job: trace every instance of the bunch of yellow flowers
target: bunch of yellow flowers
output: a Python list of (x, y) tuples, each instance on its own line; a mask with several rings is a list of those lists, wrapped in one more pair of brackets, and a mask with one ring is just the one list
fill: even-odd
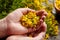
[[(49, 13), (48, 14), (45, 20), (45, 21), (47, 25), (47, 30), (46, 35), (44, 40), (46, 40), (51, 36), (57, 36), (59, 31), (58, 28), (58, 24), (56, 20), (55, 19), (54, 14), (53, 16), (51, 12)], [(47, 36), (48, 36), (48, 37), (47, 38)]]
[(35, 28), (40, 18), (41, 17), (37, 16), (35, 12), (30, 12), (26, 14), (21, 17), (21, 21), (20, 19), (22, 25), (28, 28), (30, 28), (34, 27)]
[(56, 6), (60, 9), (60, 0), (56, 0), (56, 3), (55, 1)]
[(37, 10), (45, 9), (46, 10), (48, 14), (45, 20), (45, 21), (47, 25), (47, 30), (45, 38), (46, 40), (51, 36), (57, 36), (59, 31), (58, 28), (58, 24), (56, 20), (55, 21), (55, 17), (52, 13), (53, 5), (51, 2), (50, 4), (48, 0), (22, 0), (22, 3), (26, 5), (24, 6), (30, 8)]

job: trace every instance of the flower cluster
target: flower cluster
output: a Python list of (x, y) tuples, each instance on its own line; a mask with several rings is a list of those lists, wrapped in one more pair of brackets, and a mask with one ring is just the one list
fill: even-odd
[(46, 40), (51, 36), (57, 36), (59, 31), (58, 28), (58, 24), (56, 20), (55, 19), (54, 14), (53, 16), (51, 12), (49, 13), (48, 14), (48, 15), (45, 20), (45, 21), (47, 25), (47, 30), (46, 34), (45, 39)]
[(60, 9), (60, 0), (56, 0), (56, 3), (55, 1), (56, 6)]
[(40, 16), (37, 16), (35, 12), (30, 12), (26, 14), (21, 17), (21, 21), (20, 19), (22, 25), (28, 28), (30, 28), (34, 27), (35, 28), (40, 18)]

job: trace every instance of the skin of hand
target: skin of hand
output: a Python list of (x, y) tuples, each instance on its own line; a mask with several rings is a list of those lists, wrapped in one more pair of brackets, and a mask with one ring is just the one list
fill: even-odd
[[(5, 35), (11, 35), (11, 34), (24, 34), (28, 32), (28, 29), (22, 26), (20, 23), (20, 17), (23, 16), (23, 14), (25, 14), (30, 11), (34, 12), (35, 10), (29, 9), (29, 8), (20, 8), (15, 10), (16, 10), (9, 14), (3, 20), (0, 20), (0, 27), (2, 27), (2, 28), (0, 29), (2, 33), (0, 34), (2, 36), (2, 35), (5, 36)], [(15, 37), (16, 37), (16, 39), (19, 39), (20, 40), (21, 37), (21, 40), (23, 40), (23, 38), (26, 39), (30, 40), (31, 39), (31, 40), (36, 40), (38, 38), (39, 39), (39, 37), (41, 37), (40, 39), (42, 38), (43, 35), (45, 35), (45, 33), (46, 31), (45, 31), (46, 30), (46, 25), (45, 25), (45, 22), (43, 22), (44, 21), (44, 19), (47, 14), (44, 10), (37, 11), (37, 14), (41, 16), (41, 20), (40, 21), (43, 22), (42, 24), (43, 24), (44, 26), (43, 26), (43, 29), (44, 31), (42, 31), (37, 37), (31, 38), (30, 37), (18, 36), (18, 35), (15, 36), (15, 35), (8, 37), (7, 40), (10, 40), (11, 39), (11, 40), (15, 40)], [(5, 25), (2, 27), (3, 24)], [(4, 23), (2, 24), (2, 23)], [(7, 26), (5, 27), (5, 26)], [(2, 28), (4, 28), (2, 29)], [(2, 31), (2, 30), (4, 30)], [(17, 38), (18, 37), (18, 38)]]
[(43, 40), (44, 37), (46, 32), (47, 26), (44, 21), (45, 17), (47, 14), (44, 10), (39, 10), (41, 11), (37, 11), (37, 15), (40, 15), (41, 17), (40, 23), (41, 21), (42, 23), (41, 28), (39, 29), (43, 29), (41, 31), (43, 32), (39, 33), (36, 37), (29, 37), (22, 35), (24, 36), (20, 35), (14, 35), (10, 36), (5, 40)]
[(4, 18), (0, 20), (0, 38), (1, 38), (8, 35), (13, 34), (23, 34), (28, 32), (28, 29), (22, 26), (19, 21), (20, 21), (20, 17), (24, 15), (22, 14), (25, 14), (30, 11), (34, 11), (34, 10), (27, 8), (21, 8), (17, 9), (11, 13), (9, 14)]
[(43, 39), (45, 35), (47, 26), (46, 25), (44, 21), (42, 25), (42, 26), (44, 30), (43, 29), (41, 33), (40, 33), (35, 37), (29, 37), (22, 35), (24, 36), (20, 35), (13, 35), (9, 36), (6, 40), (43, 40)]
[[(28, 32), (28, 29), (24, 27), (20, 24), (20, 17), (27, 13), (28, 12), (32, 11), (32, 12), (36, 11), (28, 8), (21, 8), (17, 9), (11, 13), (6, 17), (7, 23), (8, 28), (7, 26), (7, 28), (8, 32), (7, 30), (8, 34), (24, 34)], [(39, 15), (41, 16), (41, 20), (39, 21), (43, 22), (43, 20), (46, 14), (44, 11), (45, 10), (41, 11), (37, 11), (37, 15)], [(44, 13), (42, 13), (42, 12), (43, 12)], [(41, 13), (41, 14), (40, 14), (40, 13)]]

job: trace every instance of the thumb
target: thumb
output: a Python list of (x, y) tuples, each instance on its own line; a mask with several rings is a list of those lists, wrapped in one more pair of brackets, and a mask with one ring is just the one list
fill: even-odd
[(24, 34), (28, 32), (28, 29), (24, 27), (19, 23), (11, 23), (9, 24), (8, 25), (8, 32), (7, 30), (8, 34)]
[(41, 29), (42, 29), (41, 32), (40, 34), (39, 32), (39, 35), (35, 37), (35, 40), (42, 40), (44, 37), (46, 32), (47, 26), (45, 22), (44, 22)]
[(44, 36), (45, 36), (45, 32), (41, 32), (38, 36), (35, 37), (35, 40), (43, 40)]

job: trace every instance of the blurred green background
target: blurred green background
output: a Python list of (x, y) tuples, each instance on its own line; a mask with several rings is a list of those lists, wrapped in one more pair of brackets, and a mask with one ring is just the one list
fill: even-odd
[[(6, 15), (15, 9), (22, 7), (25, 7), (23, 6), (25, 5), (20, 2), (24, 0), (0, 0), (0, 19), (4, 18)], [(21, 4), (22, 4), (22, 5), (21, 6)]]

